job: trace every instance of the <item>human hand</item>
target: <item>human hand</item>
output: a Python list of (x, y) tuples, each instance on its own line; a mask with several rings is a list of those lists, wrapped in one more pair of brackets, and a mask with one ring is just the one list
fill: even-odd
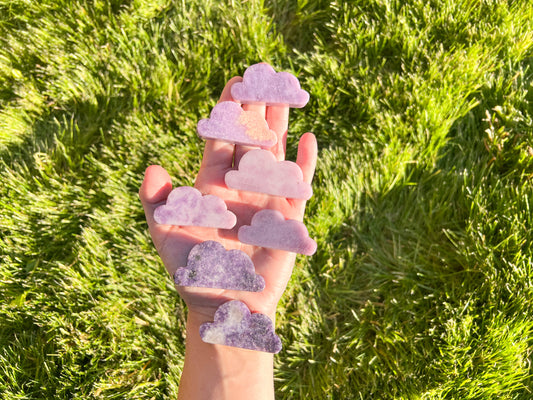
[[(243, 225), (249, 225), (253, 215), (258, 211), (266, 208), (280, 211), (286, 218), (302, 221), (305, 209), (306, 201), (235, 190), (227, 188), (224, 181), (225, 173), (237, 166), (241, 157), (252, 147), (235, 145), (218, 140), (207, 139), (202, 161), (194, 186), (203, 194), (212, 194), (222, 198), (237, 218), (237, 225), (230, 230), (199, 227), (162, 225), (155, 222), (153, 217), (155, 208), (164, 203), (172, 188), (171, 178), (163, 168), (155, 165), (148, 167), (139, 193), (153, 242), (168, 272), (173, 276), (178, 267), (184, 267), (187, 263), (187, 256), (193, 246), (207, 240), (214, 240), (221, 243), (227, 250), (234, 249), (242, 250), (251, 257), (257, 273), (263, 276), (266, 288), (260, 292), (252, 292), (218, 289), (178, 286), (177, 289), (187, 305), (190, 313), (195, 314), (206, 321), (210, 321), (219, 305), (230, 300), (239, 300), (245, 303), (252, 312), (260, 312), (269, 316), (274, 320), (276, 307), (291, 275), (295, 260), (295, 254), (281, 250), (264, 248), (240, 243), (237, 237), (238, 228)], [(269, 126), (278, 136), (278, 143), (271, 150), (278, 160), (284, 160), (285, 156), (289, 111), (289, 107), (277, 106), (245, 105), (244, 109), (259, 112), (265, 117)], [(311, 183), (316, 165), (317, 153), (316, 139), (312, 133), (306, 133), (300, 138), (296, 163), (300, 166), (305, 182)], [(226, 84), (219, 101), (233, 101), (230, 92), (231, 85), (243, 79), (235, 76)]]

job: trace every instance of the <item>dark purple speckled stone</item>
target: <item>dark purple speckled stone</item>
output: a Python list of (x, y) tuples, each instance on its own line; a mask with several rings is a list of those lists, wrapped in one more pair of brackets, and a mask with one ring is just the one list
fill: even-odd
[(252, 314), (245, 304), (237, 300), (233, 300), (223, 304), (218, 308), (215, 314), (213, 323), (205, 323), (200, 326), (200, 335), (203, 341), (207, 343), (218, 344), (252, 350), (261, 351), (272, 353), (278, 353), (281, 349), (281, 339), (275, 334), (273, 324), (269, 317), (263, 314), (257, 313)]
[(215, 241), (205, 241), (193, 247), (188, 256), (187, 267), (178, 268), (174, 275), (175, 284), (182, 286), (189, 286), (227, 289), (245, 291), (258, 292), (263, 290), (265, 286), (265, 282), (262, 276), (255, 273), (255, 269), (252, 261), (247, 254), (239, 250), (227, 250), (219, 243)]

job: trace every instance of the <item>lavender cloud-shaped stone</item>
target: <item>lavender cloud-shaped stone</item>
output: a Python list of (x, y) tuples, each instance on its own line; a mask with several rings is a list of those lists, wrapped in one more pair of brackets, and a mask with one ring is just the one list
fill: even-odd
[(255, 273), (255, 269), (252, 261), (247, 254), (239, 250), (227, 250), (219, 243), (215, 241), (205, 241), (192, 248), (188, 256), (187, 266), (178, 268), (174, 275), (175, 283), (180, 286), (187, 286), (213, 288), (257, 292), (262, 291), (265, 286), (265, 282), (262, 276)]
[(263, 193), (277, 196), (308, 200), (312, 195), (312, 189), (309, 183), (303, 181), (303, 175), (301, 169), (296, 163), (289, 161), (277, 161), (273, 153), (267, 150), (259, 149), (247, 151), (241, 159), (237, 170), (233, 170), (226, 173), (225, 178), (225, 182), (228, 187), (233, 189)]
[(203, 119), (198, 122), (197, 131), (199, 136), (206, 139), (216, 139), (242, 145), (247, 145), (268, 148), (277, 143), (277, 136), (275, 132), (269, 129), (268, 125), (264, 117), (255, 111), (246, 111), (237, 103), (230, 101), (226, 101), (218, 104), (213, 108), (208, 119)]
[(271, 66), (265, 63), (250, 65), (243, 74), (243, 81), (233, 84), (231, 88), (231, 95), (235, 100), (245, 104), (287, 105), (294, 108), (300, 108), (306, 105), (309, 99), (309, 93), (301, 89), (298, 79), (293, 75), (287, 72), (276, 72)]
[(258, 212), (252, 217), (251, 226), (244, 225), (239, 228), (238, 235), (239, 241), (248, 244), (264, 247), (284, 250), (301, 254), (310, 255), (315, 253), (317, 246), (316, 242), (310, 238), (307, 229), (303, 223), (299, 221), (290, 219), (286, 221), (281, 212), (274, 210), (266, 209)]
[(281, 341), (274, 331), (273, 323), (268, 316), (260, 313), (251, 313), (247, 306), (243, 303), (237, 300), (233, 300), (221, 305), (217, 310), (214, 317), (214, 322), (210, 323), (205, 323), (200, 326), (200, 336), (204, 342), (272, 353), (278, 353), (281, 349)]
[(154, 218), (157, 223), (162, 224), (186, 226), (197, 226), (230, 229), (236, 224), (236, 216), (232, 212), (228, 211), (225, 202), (220, 198), (214, 195), (208, 195), (202, 196), (201, 192), (192, 187), (187, 186), (183, 186), (173, 189), (167, 198), (166, 204), (157, 207), (154, 213)]

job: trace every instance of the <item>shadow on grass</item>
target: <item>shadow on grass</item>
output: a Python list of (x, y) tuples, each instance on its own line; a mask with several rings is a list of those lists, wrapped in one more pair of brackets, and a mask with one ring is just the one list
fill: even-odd
[[(322, 374), (327, 371), (333, 397), (345, 395), (346, 388), (357, 388), (363, 397), (405, 395), (412, 394), (436, 384), (431, 372), (431, 362), (439, 358), (438, 339), (441, 332), (440, 320), (445, 304), (459, 305), (466, 300), (482, 275), (464, 264), (445, 234), (450, 231), (462, 232), (467, 205), (446, 197), (448, 193), (435, 193), (433, 188), (452, 185), (461, 190), (454, 175), (434, 175), (414, 170), (409, 173), (418, 186), (396, 186), (386, 192), (363, 196), (358, 206), (359, 212), (319, 242), (328, 244), (320, 246), (310, 265), (311, 273), (317, 280), (310, 288), (322, 314), (315, 339), (321, 346), (314, 349), (312, 357), (317, 363), (303, 368), (315, 369), (313, 373)], [(466, 276), (472, 277), (468, 288), (464, 288)]]
[[(464, 397), (469, 390), (477, 391), (476, 382), (484, 382), (488, 387), (478, 393), (520, 394), (527, 382), (523, 366), (517, 369), (516, 361), (531, 357), (527, 349), (528, 338), (522, 332), (526, 324), (521, 322), (527, 309), (527, 257), (532, 257), (526, 239), (530, 235), (521, 220), (532, 218), (523, 215), (524, 197), (512, 192), (528, 193), (523, 174), (531, 165), (516, 157), (516, 147), (528, 139), (517, 129), (511, 131), (510, 144), (501, 148), (502, 169), (493, 159), (494, 155), (484, 142), (486, 135), (485, 111), (498, 103), (498, 95), (486, 91), (479, 106), (457, 121), (450, 130), (448, 142), (441, 148), (436, 167), (430, 170), (413, 163), (406, 164), (405, 177), (380, 192), (361, 193), (353, 212), (320, 239), (317, 254), (309, 260), (309, 271), (302, 284), (303, 295), (314, 305), (306, 307), (314, 316), (305, 316), (295, 311), (294, 321), (302, 330), (286, 334), (293, 346), (287, 356), (290, 361), (279, 373), (295, 391), (329, 394), (330, 398), (384, 398), (420, 396), (433, 390)], [(505, 262), (518, 255), (522, 258), (519, 269)], [(521, 346), (507, 352), (521, 335)], [(303, 387), (301, 382), (315, 382), (316, 388)], [(497, 220), (503, 233), (489, 227)], [(351, 397), (346, 395), (346, 388), (358, 388)], [(508, 199), (503, 198), (505, 184), (510, 186)], [(472, 386), (459, 387), (472, 377)], [(289, 371), (296, 368), (300, 372), (296, 377)]]

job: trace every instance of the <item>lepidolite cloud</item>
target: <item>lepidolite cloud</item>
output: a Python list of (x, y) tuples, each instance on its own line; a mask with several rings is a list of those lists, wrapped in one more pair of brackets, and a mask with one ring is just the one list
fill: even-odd
[(154, 218), (156, 222), (162, 224), (186, 226), (198, 226), (228, 229), (232, 228), (236, 222), (236, 216), (232, 212), (228, 211), (225, 202), (219, 197), (212, 195), (207, 195), (203, 196), (200, 191), (192, 187), (187, 186), (184, 186), (173, 189), (167, 198), (166, 204), (157, 207), (154, 213)]
[(247, 145), (268, 148), (277, 143), (277, 134), (272, 130), (270, 130), (266, 121), (263, 116), (254, 111), (244, 111), (239, 104), (231, 101), (226, 101), (218, 104), (213, 108), (208, 119), (203, 119), (198, 122), (197, 131), (199, 136), (208, 139), (216, 139), (242, 145)]
[(252, 350), (261, 351), (272, 353), (278, 353), (281, 349), (281, 341), (274, 331), (273, 323), (268, 316), (258, 313), (251, 313), (247, 306), (243, 303), (237, 300), (233, 300), (221, 305), (217, 310), (214, 317), (214, 322), (210, 323), (205, 323), (200, 326), (200, 336), (205, 343), (218, 344)]
[(309, 183), (303, 181), (303, 175), (301, 169), (296, 163), (289, 161), (277, 161), (273, 153), (267, 150), (259, 149), (247, 151), (241, 159), (237, 170), (227, 172), (225, 176), (225, 182), (228, 187), (233, 189), (263, 193), (282, 197), (302, 199), (308, 200), (312, 195), (312, 189)]
[(262, 291), (265, 286), (265, 282), (262, 276), (255, 273), (255, 269), (252, 261), (247, 254), (239, 250), (226, 250), (223, 245), (215, 241), (205, 241), (192, 248), (188, 256), (187, 266), (178, 268), (174, 275), (175, 283), (180, 286), (187, 286), (213, 288), (257, 292)]
[(231, 92), (232, 96), (235, 100), (245, 104), (287, 105), (294, 108), (300, 108), (306, 105), (309, 99), (309, 93), (301, 88), (298, 79), (293, 75), (287, 72), (276, 72), (271, 66), (265, 63), (250, 65), (243, 74), (243, 81), (234, 83), (231, 88)]
[(307, 255), (311, 255), (315, 253), (317, 246), (316, 242), (310, 238), (306, 227), (302, 222), (295, 220), (286, 220), (280, 211), (266, 209), (258, 212), (252, 217), (251, 226), (244, 225), (239, 228), (238, 235), (239, 240), (244, 243), (264, 247), (278, 249), (294, 252)]

